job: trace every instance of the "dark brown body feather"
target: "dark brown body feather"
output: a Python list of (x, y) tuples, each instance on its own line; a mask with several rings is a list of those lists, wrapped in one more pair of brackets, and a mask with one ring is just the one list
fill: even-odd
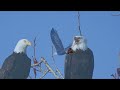
[(66, 53), (65, 62), (65, 68), (64, 73), (65, 71), (65, 79), (92, 79), (94, 67), (94, 58), (93, 53), (89, 48), (85, 51), (79, 50), (73, 53), (67, 54)]
[(0, 79), (27, 79), (28, 76), (30, 71), (31, 63), (31, 59), (27, 57), (27, 55), (23, 53), (20, 54), (19, 52), (18, 54), (13, 52), (10, 56), (6, 58), (3, 64), (1, 69), (0, 70)]

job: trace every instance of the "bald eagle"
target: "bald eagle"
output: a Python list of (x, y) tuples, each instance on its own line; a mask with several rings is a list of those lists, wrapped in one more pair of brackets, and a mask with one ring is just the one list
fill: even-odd
[(28, 76), (30, 71), (31, 63), (31, 59), (27, 56), (26, 52), (27, 46), (30, 46), (31, 44), (31, 42), (26, 39), (22, 39), (20, 40), (19, 40), (12, 54), (5, 59), (5, 61), (4, 61), (2, 66), (0, 70), (0, 79), (27, 79)]
[(64, 48), (64, 47), (61, 40), (60, 39), (56, 30), (52, 28), (50, 35), (51, 37), (52, 42), (54, 45), (55, 46), (57, 55), (67, 55), (65, 56), (64, 71), (65, 79), (92, 79), (94, 67), (94, 57), (93, 53), (91, 49), (87, 47), (87, 41), (84, 36), (75, 36), (73, 39), (73, 43), (71, 44), (66, 48)]
[(83, 37), (85, 36), (75, 36), (73, 42), (72, 46), (71, 47), (72, 53), (70, 53), (66, 54), (65, 61), (65, 67), (64, 71), (65, 75), (65, 79), (92, 79), (93, 75), (94, 65), (94, 58), (93, 53), (90, 48), (87, 47), (87, 40)]

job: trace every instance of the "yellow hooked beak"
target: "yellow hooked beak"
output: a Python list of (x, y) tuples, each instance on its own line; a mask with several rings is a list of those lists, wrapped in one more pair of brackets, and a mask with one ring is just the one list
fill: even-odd
[(28, 46), (31, 46), (32, 44), (29, 40), (27, 43)]

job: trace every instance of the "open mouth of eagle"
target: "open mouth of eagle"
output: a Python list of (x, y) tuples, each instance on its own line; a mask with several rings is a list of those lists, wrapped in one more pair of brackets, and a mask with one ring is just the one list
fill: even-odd
[(75, 52), (71, 49), (73, 48), (69, 48), (67, 52), (67, 54), (70, 54)]

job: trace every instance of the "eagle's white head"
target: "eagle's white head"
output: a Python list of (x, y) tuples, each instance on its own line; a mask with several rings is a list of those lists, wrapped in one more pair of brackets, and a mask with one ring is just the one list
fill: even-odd
[(71, 47), (73, 51), (79, 50), (80, 49), (84, 51), (87, 49), (87, 40), (82, 36), (75, 36), (73, 39), (73, 43)]
[(14, 50), (15, 53), (26, 53), (26, 50), (27, 46), (31, 46), (31, 42), (26, 39), (23, 39), (19, 40)]

